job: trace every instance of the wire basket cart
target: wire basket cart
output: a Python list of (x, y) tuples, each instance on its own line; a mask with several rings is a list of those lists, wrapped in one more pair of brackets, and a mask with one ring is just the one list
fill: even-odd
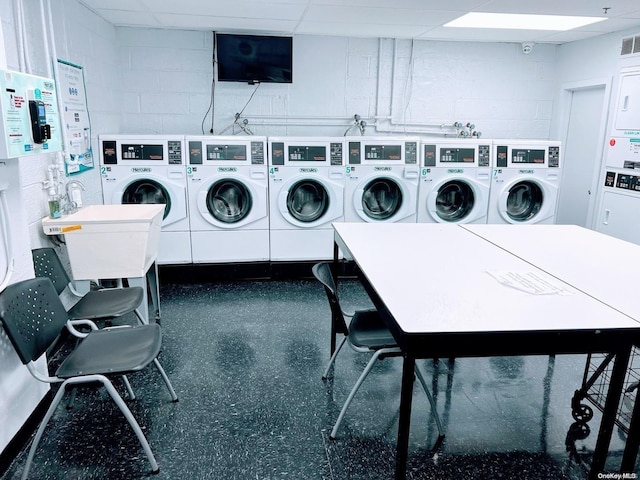
[[(593, 409), (582, 400), (586, 400), (601, 412), (603, 412), (613, 367), (614, 354), (588, 354), (581, 389), (576, 390), (571, 402), (572, 416), (576, 422), (584, 424), (593, 418)], [(615, 423), (624, 433), (628, 435), (632, 412), (640, 383), (640, 351), (634, 346), (630, 354), (629, 365), (625, 376), (623, 393), (617, 408)]]

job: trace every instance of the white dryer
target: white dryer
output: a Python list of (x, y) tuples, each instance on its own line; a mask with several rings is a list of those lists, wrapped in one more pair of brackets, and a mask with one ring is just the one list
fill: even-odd
[(416, 138), (404, 137), (346, 137), (345, 142), (347, 149), (347, 158), (345, 196), (345, 222), (416, 222), (416, 210), (419, 174), (418, 154), (420, 141)]
[(492, 178), (489, 205), (488, 224), (531, 224), (538, 223), (551, 224), (555, 223), (560, 178), (561, 156), (561, 141), (522, 140), (493, 140), (493, 152), (495, 165)]
[(178, 264), (191, 263), (191, 251), (188, 213), (184, 137), (176, 135), (101, 135), (99, 139), (100, 147), (100, 163), (104, 204), (135, 204), (148, 203), (165, 204), (165, 210), (161, 230), (157, 264)]
[(421, 146), (421, 170), (418, 197), (417, 222), (422, 223), (487, 223), (492, 168), (491, 157), (491, 141), (475, 139), (437, 139), (423, 139)]
[(185, 140), (188, 153), (187, 175), (191, 236), (192, 257), (194, 263), (223, 263), (269, 261), (269, 235), (267, 143), (266, 137), (211, 136), (187, 136)]
[(268, 141), (269, 145), (269, 176), (270, 220), (270, 261), (303, 261), (332, 259), (334, 239), (332, 223), (342, 221), (344, 217), (344, 149), (343, 137), (288, 137), (276, 138), (270, 137)]

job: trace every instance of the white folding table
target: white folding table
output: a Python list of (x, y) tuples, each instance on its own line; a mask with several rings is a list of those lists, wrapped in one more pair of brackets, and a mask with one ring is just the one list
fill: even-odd
[[(640, 324), (632, 317), (537, 266), (536, 259), (528, 261), (460, 225), (436, 224), (334, 223), (336, 248), (356, 264), (362, 283), (393, 334), (404, 355), (396, 463), (396, 479), (405, 479), (408, 448), (414, 365), (417, 358), (564, 354), (610, 352), (616, 355), (609, 389), (594, 453), (590, 478), (595, 479), (604, 468), (632, 345), (640, 339)], [(486, 226), (485, 235), (490, 235), (493, 226)], [(548, 235), (554, 235), (552, 227)]]

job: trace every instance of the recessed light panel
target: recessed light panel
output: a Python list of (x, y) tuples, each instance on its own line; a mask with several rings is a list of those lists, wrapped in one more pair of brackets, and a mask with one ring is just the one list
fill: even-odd
[(565, 16), (553, 15), (537, 15), (519, 14), (489, 13), (471, 12), (456, 19), (444, 25), (446, 27), (471, 28), (500, 29), (535, 30), (566, 31), (608, 19), (604, 17)]

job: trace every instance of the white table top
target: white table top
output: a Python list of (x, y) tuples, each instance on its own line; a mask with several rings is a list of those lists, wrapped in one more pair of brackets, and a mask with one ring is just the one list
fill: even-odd
[[(396, 322), (401, 331), (407, 334), (518, 332), (617, 329), (639, 329), (640, 323), (540, 269), (457, 225), (437, 224), (360, 223), (335, 223), (336, 239), (347, 258), (353, 258)], [(524, 275), (533, 274), (559, 288), (563, 293), (534, 294), (501, 283), (494, 277), (507, 274)], [(496, 226), (487, 225), (482, 234), (489, 235)]]
[(507, 250), (550, 274), (560, 278), (574, 287), (596, 298), (614, 308), (640, 321), (640, 303), (638, 299), (638, 289), (640, 285), (640, 246), (588, 229), (572, 225), (465, 225), (464, 228)]

